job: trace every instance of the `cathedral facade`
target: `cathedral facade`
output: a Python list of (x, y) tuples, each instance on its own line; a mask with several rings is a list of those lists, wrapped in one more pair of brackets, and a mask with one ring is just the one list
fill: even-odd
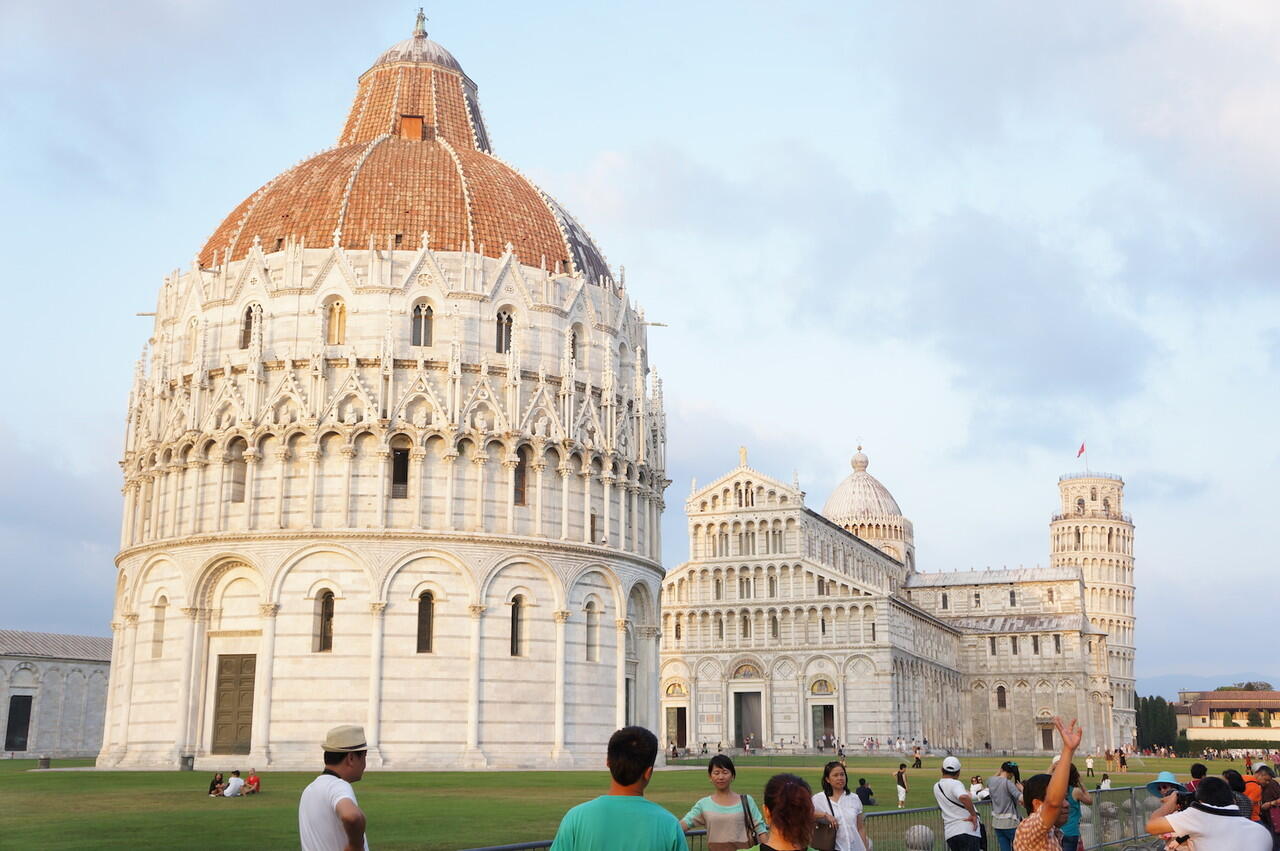
[(342, 722), (365, 726), (372, 764), (396, 767), (597, 766), (603, 741), (624, 722), (657, 725), (658, 610), (665, 441), (661, 385), (649, 367), (645, 320), (585, 230), (556, 201), (492, 153), (474, 83), (452, 55), (426, 35), (421, 19), (412, 37), (388, 49), (362, 76), (336, 146), (271, 179), (225, 217), (188, 269), (163, 281), (153, 331), (130, 394), (124, 459), (124, 515), (113, 624), (112, 673), (99, 766), (218, 766), (237, 753), (256, 767), (314, 767), (325, 730)]
[(857, 746), (865, 740), (927, 740), (931, 747), (959, 750), (1053, 751), (1053, 715), (1081, 718), (1087, 746), (1097, 751), (1134, 742), (1132, 673), (1133, 525), (1122, 511), (1122, 479), (1100, 474), (1061, 477), (1062, 510), (1051, 522), (1052, 565), (1044, 568), (928, 573), (917, 571), (913, 527), (887, 489), (866, 471), (870, 460), (858, 449), (851, 474), (837, 487), (820, 513), (807, 507), (798, 483), (786, 484), (750, 468), (743, 450), (738, 467), (686, 500), (691, 560), (668, 573), (662, 591), (661, 701), (663, 742), (683, 748), (726, 746), (809, 747), (836, 741)]

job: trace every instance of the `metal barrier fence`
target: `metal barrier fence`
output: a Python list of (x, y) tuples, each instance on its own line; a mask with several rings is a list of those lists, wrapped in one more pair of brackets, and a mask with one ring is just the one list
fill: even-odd
[[(1108, 848), (1116, 851), (1151, 840), (1145, 829), (1146, 821), (1160, 803), (1143, 786), (1090, 791), (1094, 804), (1081, 807), (1081, 848), (1085, 851)], [(873, 851), (946, 851), (941, 809), (935, 808), (894, 809), (866, 813), (867, 833), (873, 844)], [(467, 851), (528, 851), (550, 847), (551, 840), (538, 841), (471, 849)], [(991, 826), (990, 801), (982, 801), (975, 806), (987, 830), (989, 851), (997, 851), (999, 846)], [(701, 829), (685, 832), (690, 851), (706, 851), (706, 831)]]

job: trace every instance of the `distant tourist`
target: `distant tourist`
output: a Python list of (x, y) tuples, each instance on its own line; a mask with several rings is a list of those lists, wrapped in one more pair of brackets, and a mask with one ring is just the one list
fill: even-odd
[(1128, 766), (1127, 757), (1124, 751), (1119, 751), (1117, 759), (1118, 759), (1119, 769), (1120, 773), (1128, 773)]
[(801, 851), (810, 847), (815, 817), (810, 786), (799, 776), (788, 773), (773, 775), (765, 787), (763, 797), (763, 815), (769, 827), (769, 831), (759, 847), (782, 851)]
[(364, 730), (361, 726), (345, 725), (330, 729), (322, 745), (324, 772), (305, 788), (299, 801), (299, 831), (302, 851), (344, 851), (348, 849), (368, 849), (365, 816), (358, 803), (351, 785), (362, 778), (366, 767), (367, 745)]
[(913, 762), (912, 767), (917, 769), (922, 768), (921, 754), (921, 750), (919, 746), (915, 746), (913, 749)]
[(858, 787), (854, 790), (864, 807), (871, 806), (876, 804), (873, 791), (865, 778), (860, 778)]
[(848, 793), (846, 768), (838, 761), (831, 761), (825, 765), (821, 784), (822, 792), (811, 796), (816, 819), (830, 824), (836, 828), (836, 850), (841, 851), (866, 851), (868, 844), (862, 803), (858, 795)]
[(261, 789), (261, 782), (256, 772), (256, 768), (251, 768), (248, 778), (246, 780), (243, 794), (247, 795), (260, 793)]
[(563, 817), (552, 845), (553, 851), (611, 851), (622, 848), (640, 851), (687, 851), (687, 845), (679, 821), (663, 807), (644, 798), (644, 791), (651, 779), (658, 752), (658, 740), (652, 732), (638, 725), (617, 730), (608, 742), (606, 763), (611, 775), (610, 789), (606, 794), (572, 808)]
[(1087, 777), (1095, 777), (1094, 768), (1094, 756), (1090, 754), (1085, 758), (1086, 774)]
[(1060, 829), (1068, 819), (1069, 811), (1066, 802), (1068, 791), (1072, 758), (1083, 737), (1083, 732), (1074, 719), (1067, 725), (1059, 718), (1054, 718), (1054, 724), (1062, 739), (1060, 758), (1052, 774), (1037, 774), (1023, 783), (1023, 801), (1028, 814), (1019, 825), (1015, 834), (1014, 851), (1056, 851), (1061, 848)]
[(680, 822), (683, 830), (706, 827), (706, 842), (711, 851), (744, 848), (757, 844), (767, 832), (767, 824), (756, 803), (750, 795), (735, 793), (731, 788), (736, 775), (736, 767), (728, 756), (717, 754), (708, 762), (708, 775), (714, 790), (712, 794), (697, 801)]
[(1018, 808), (1023, 796), (1019, 765), (1012, 760), (1002, 763), (997, 773), (988, 779), (987, 785), (992, 803), (991, 816), (992, 826), (998, 842), (1000, 851), (1012, 851), (1016, 829), (1021, 820)]
[(897, 796), (897, 805), (900, 809), (905, 807), (908, 787), (906, 777), (906, 764), (901, 762), (895, 775), (895, 780)]
[(225, 797), (238, 797), (242, 795), (242, 790), (246, 782), (241, 778), (239, 770), (234, 770), (222, 794)]
[(1147, 833), (1168, 839), (1185, 836), (1189, 838), (1196, 851), (1272, 851), (1273, 845), (1272, 835), (1264, 827), (1241, 817), (1230, 787), (1224, 779), (1206, 776), (1196, 788), (1195, 803), (1179, 811), (1178, 791), (1170, 792), (1146, 823)]
[(969, 791), (959, 779), (961, 763), (957, 757), (949, 756), (944, 759), (941, 767), (942, 777), (932, 789), (941, 813), (947, 847), (952, 851), (980, 851), (982, 833), (979, 820)]
[(221, 772), (216, 772), (209, 784), (208, 793), (208, 797), (220, 797), (225, 788), (225, 781)]
[(1109, 774), (1104, 772), (1099, 783), (1098, 788), (1100, 790), (1110, 790), (1112, 787), (1112, 781)]

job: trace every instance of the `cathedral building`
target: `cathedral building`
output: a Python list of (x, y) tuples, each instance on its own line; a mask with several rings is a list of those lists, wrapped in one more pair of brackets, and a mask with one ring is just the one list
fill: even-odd
[(956, 750), (1052, 751), (1054, 714), (1081, 718), (1087, 746), (1096, 751), (1133, 742), (1132, 615), (1133, 586), (1132, 523), (1121, 511), (1122, 479), (1100, 474), (1061, 477), (1062, 512), (1051, 520), (1052, 565), (1044, 568), (918, 573), (912, 525), (884, 485), (867, 472), (869, 460), (859, 447), (851, 474), (839, 484), (820, 513), (804, 505), (804, 491), (750, 468), (743, 449), (738, 467), (686, 500), (691, 559), (668, 573), (662, 591), (661, 701), (663, 742), (681, 747), (717, 746), (812, 747), (826, 741), (927, 740), (932, 747)]
[(421, 16), (411, 37), (385, 51), (362, 76), (335, 146), (289, 169), (254, 191), (219, 224), (188, 268), (165, 279), (156, 304), (154, 329), (130, 393), (124, 458), (124, 509), (113, 622), (112, 669), (99, 766), (226, 766), (229, 754), (260, 768), (314, 767), (325, 730), (341, 722), (364, 725), (372, 766), (407, 767), (598, 766), (603, 741), (624, 722), (657, 726), (658, 604), (666, 437), (661, 385), (649, 366), (645, 319), (584, 228), (560, 204), (493, 153), (474, 83), (451, 54), (426, 35)]

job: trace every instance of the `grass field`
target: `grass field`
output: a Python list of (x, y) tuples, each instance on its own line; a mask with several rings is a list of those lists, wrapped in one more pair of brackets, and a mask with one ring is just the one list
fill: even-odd
[[(0, 760), (0, 847), (52, 849), (128, 848), (297, 848), (296, 807), (301, 790), (315, 775), (310, 773), (262, 773), (264, 794), (244, 799), (209, 799), (205, 794), (210, 775), (196, 772), (34, 771), (34, 760)], [(564, 810), (607, 789), (606, 772), (386, 772), (370, 771), (355, 788), (369, 819), (370, 845), (376, 849), (454, 849), (552, 838)], [(692, 761), (693, 770), (660, 770), (649, 787), (648, 796), (681, 817), (696, 799), (710, 792), (703, 762)], [(817, 757), (741, 758), (735, 789), (759, 796), (766, 779), (778, 771), (794, 771), (817, 787), (824, 759)], [(899, 761), (897, 757), (850, 758), (850, 778), (867, 777), (876, 794), (880, 810), (896, 806), (892, 775)], [(1114, 775), (1115, 786), (1141, 785), (1166, 768), (1185, 779), (1191, 760), (1132, 760), (1129, 775)], [(909, 771), (909, 807), (933, 806), (931, 784), (938, 776), (939, 758), (928, 758), (923, 769)], [(998, 757), (965, 759), (961, 776), (989, 775), (999, 763)], [(1047, 768), (1047, 760), (1043, 756), (1019, 758), (1024, 778)], [(92, 764), (85, 761), (55, 761), (55, 767)], [(1211, 773), (1241, 764), (1210, 763)]]

